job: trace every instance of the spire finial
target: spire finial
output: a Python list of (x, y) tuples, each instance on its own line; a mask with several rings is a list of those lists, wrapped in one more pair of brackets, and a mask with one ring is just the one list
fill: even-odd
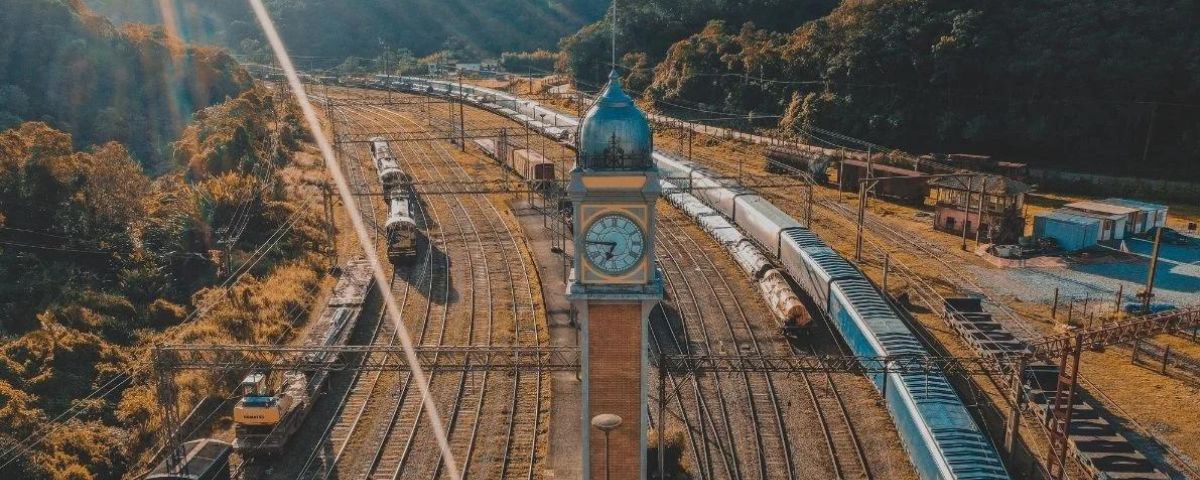
[(611, 63), (614, 70), (617, 68), (616, 59), (616, 49), (617, 23), (617, 0), (612, 0), (612, 9), (611, 42)]

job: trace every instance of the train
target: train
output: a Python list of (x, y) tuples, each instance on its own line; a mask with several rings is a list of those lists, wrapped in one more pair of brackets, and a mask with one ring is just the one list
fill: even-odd
[(768, 307), (780, 324), (781, 331), (790, 336), (799, 336), (812, 320), (804, 304), (785, 277), (762, 252), (759, 246), (755, 244), (723, 216), (691, 194), (683, 192), (677, 185), (667, 180), (660, 180), (662, 189), (666, 194), (667, 201), (686, 214), (728, 251), (742, 270), (758, 285), (761, 295)]
[(837, 157), (837, 152), (827, 149), (799, 144), (795, 145), (770, 145), (763, 151), (766, 158), (765, 171), (769, 173), (792, 173), (792, 169), (800, 170), (809, 174), (816, 182), (825, 183), (829, 180), (827, 171)]
[[(899, 357), (928, 355), (926, 350), (884, 296), (859, 269), (836, 252), (809, 229), (757, 195), (736, 186), (724, 185), (703, 167), (655, 153), (656, 161), (664, 176), (686, 179), (688, 188), (713, 209), (730, 219), (771, 257), (832, 322), (854, 355), (865, 357)], [(980, 429), (944, 374), (933, 372), (926, 374), (893, 373), (872, 373), (869, 378), (883, 397), (914, 465), (922, 478), (1010, 479), (997, 449), (988, 436)]]
[[(807, 174), (816, 182), (828, 185), (835, 185), (846, 191), (856, 191), (859, 186), (859, 179), (866, 178), (868, 170), (873, 177), (888, 177), (890, 180), (873, 184), (870, 191), (874, 196), (887, 198), (906, 203), (921, 203), (929, 194), (928, 178), (922, 172), (890, 164), (880, 163), (877, 158), (872, 162), (866, 162), (864, 154), (798, 144), (785, 144), (783, 145), (769, 145), (764, 151), (766, 162), (765, 170), (770, 173), (794, 173), (798, 170)], [(829, 173), (832, 168), (837, 168), (838, 178), (837, 183), (831, 183)]]
[(409, 180), (402, 170), (387, 141), (381, 137), (371, 137), (369, 143), (377, 174), (385, 201), (388, 206), (388, 214), (385, 225), (387, 256), (393, 263), (411, 259), (415, 256), (418, 230), (414, 217), (415, 199), (411, 192)]
[(211, 437), (184, 442), (180, 447), (176, 466), (167, 461), (161, 462), (145, 476), (145, 480), (231, 480), (231, 475), (229, 465), (229, 458), (233, 449), (229, 443)]
[[(307, 417), (328, 380), (331, 370), (288, 370), (281, 372), (258, 370), (248, 372), (237, 387), (237, 401), (233, 408), (234, 434), (233, 444), (213, 438), (194, 439), (178, 445), (177, 456), (160, 461), (145, 477), (149, 480), (227, 480), (231, 478), (229, 458), (234, 451), (245, 457), (280, 455)], [(349, 260), (342, 268), (340, 276), (318, 318), (299, 345), (308, 347), (344, 345), (376, 292), (370, 264), (364, 259)], [(304, 360), (310, 363), (321, 364), (337, 362), (336, 354), (314, 354)]]
[[(279, 454), (304, 421), (328, 379), (330, 370), (307, 371), (291, 370), (280, 372), (260, 370), (247, 373), (237, 389), (240, 397), (233, 409), (234, 437), (232, 448), (240, 454), (251, 456)], [(299, 345), (310, 347), (344, 345), (374, 292), (372, 271), (368, 261), (356, 258), (345, 265), (328, 301), (317, 320)], [(318, 354), (306, 360), (313, 363), (332, 362), (338, 360), (331, 354)]]
[(567, 145), (574, 145), (579, 119), (544, 106), (535, 101), (520, 98), (502, 91), (466, 84), (460, 86), (455, 82), (432, 80), (419, 77), (377, 75), (371, 87), (407, 91), (413, 93), (442, 97), (457, 97), (479, 108), (501, 115), (526, 126), (544, 136)]
[[(785, 272), (831, 321), (855, 356), (871, 357), (923, 356), (928, 354), (891, 303), (858, 268), (846, 260), (806, 227), (753, 192), (718, 180), (719, 176), (696, 164), (655, 151), (654, 158), (664, 178), (671, 179), (671, 191), (689, 192), (699, 202), (691, 202), (683, 195), (667, 197), (695, 219), (723, 245), (744, 245), (747, 238), (761, 249), (770, 262), (749, 258), (741, 259), (750, 271), (759, 271), (776, 279)], [(927, 479), (1011, 479), (995, 445), (979, 427), (943, 372), (931, 371), (923, 374), (877, 373), (868, 376), (883, 398), (911, 461), (920, 476)], [(480, 108), (499, 113), (518, 121), (531, 121), (530, 127), (554, 139), (555, 128), (576, 128), (579, 119), (558, 113), (552, 123), (542, 121), (549, 110), (533, 102), (496, 90), (416, 77), (381, 77), (376, 84), (388, 88), (401, 88), (415, 93), (436, 92), (459, 97)], [(830, 156), (841, 152), (822, 148), (819, 154)], [(766, 266), (772, 263), (782, 265), (778, 269)]]
[(533, 181), (534, 188), (542, 188), (551, 184), (556, 180), (556, 174), (555, 165), (537, 152), (526, 148), (516, 148), (499, 139), (480, 138), (473, 141), (483, 153), (514, 173), (525, 179)]

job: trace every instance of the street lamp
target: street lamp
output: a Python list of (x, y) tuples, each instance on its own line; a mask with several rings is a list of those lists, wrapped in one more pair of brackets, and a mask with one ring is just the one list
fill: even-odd
[(605, 480), (609, 480), (610, 476), (609, 465), (609, 433), (619, 427), (622, 423), (622, 418), (614, 414), (600, 414), (593, 417), (591, 421), (592, 426), (597, 428), (604, 432), (605, 436)]

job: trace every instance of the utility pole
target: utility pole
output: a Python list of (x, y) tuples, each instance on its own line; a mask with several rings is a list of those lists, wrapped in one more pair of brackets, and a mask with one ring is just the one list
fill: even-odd
[(390, 47), (380, 39), (384, 46), (384, 75), (385, 89), (387, 93), (387, 99), (388, 103), (391, 103), (392, 97), (391, 93), (392, 87), (391, 82), (390, 55)]
[(890, 254), (885, 251), (883, 272), (882, 289), (885, 295), (887, 295), (888, 289), (888, 284), (890, 269)]
[(1141, 310), (1143, 315), (1150, 313), (1150, 302), (1153, 295), (1153, 290), (1156, 272), (1160, 249), (1162, 234), (1164, 227), (1159, 226), (1156, 231), (1154, 243), (1147, 278), (1145, 289), (1142, 293), (1142, 306)]
[(844, 174), (845, 168), (845, 152), (839, 148), (838, 183), (838, 188), (839, 192), (844, 192), (845, 190)]
[(859, 195), (857, 223), (857, 230), (855, 252), (855, 257), (856, 261), (861, 262), (862, 258), (863, 228), (865, 212), (866, 182), (859, 182)]
[(459, 105), (459, 120), (460, 142), (460, 151), (465, 152), (465, 115), (464, 111), (465, 95), (463, 88), (463, 81), (461, 69), (458, 73), (458, 85), (460, 98)]
[(981, 189), (977, 212), (977, 221), (975, 227), (975, 244), (978, 248), (980, 241), (980, 233), (984, 218), (984, 205), (987, 192), (988, 177), (982, 175), (981, 180)]
[(1148, 155), (1153, 136), (1154, 128), (1158, 103), (1156, 102), (1152, 102), (1151, 114), (1142, 157), (1142, 164), (1145, 165), (1148, 159)]
[(329, 253), (328, 255), (331, 269), (338, 265), (338, 257), (334, 218), (333, 213), (334, 213), (331, 188), (327, 182), (320, 185), (323, 201), (323, 203), (326, 220), (326, 228), (329, 245)]
[(1015, 458), (1016, 450), (1016, 440), (1018, 436), (1021, 419), (1021, 408), (1024, 402), (1023, 394), (1024, 392), (1024, 376), (1025, 364), (1027, 360), (1023, 357), (1018, 357), (1018, 362), (1013, 372), (1013, 378), (1012, 407), (1006, 428), (1005, 437), (1005, 448), (1010, 457), (1010, 461)]
[(691, 161), (693, 160), (693, 153), (692, 149), (693, 143), (693, 136), (694, 132), (690, 127), (687, 131), (688, 143), (687, 156), (688, 154), (688, 160)]
[(967, 249), (967, 233), (970, 222), (970, 200), (973, 193), (974, 183), (973, 185), (974, 176), (968, 176), (968, 187), (966, 196), (963, 203), (964, 219), (962, 223), (962, 236), (961, 249), (966, 252)]
[(1050, 432), (1050, 449), (1048, 461), (1048, 475), (1053, 480), (1057, 480), (1066, 478), (1068, 439), (1070, 432), (1070, 425), (1073, 418), (1074, 407), (1083, 339), (1081, 335), (1076, 337), (1070, 347), (1061, 353), (1057, 383), (1057, 387), (1051, 402), (1051, 407), (1046, 417)]
[(665, 478), (665, 448), (666, 422), (665, 412), (666, 398), (666, 377), (667, 367), (662, 359), (661, 352), (660, 355), (658, 378), (659, 384), (658, 393), (659, 397), (658, 408), (659, 429), (658, 431), (657, 452), (658, 470), (660, 479)]
[(813, 206), (813, 191), (814, 185), (808, 182), (806, 190), (805, 213), (805, 227), (811, 229), (812, 227), (811, 223)]

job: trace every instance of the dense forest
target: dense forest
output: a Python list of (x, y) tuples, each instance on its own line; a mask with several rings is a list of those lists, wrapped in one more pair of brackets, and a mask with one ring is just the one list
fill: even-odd
[[(506, 51), (527, 51), (553, 47), (559, 39), (601, 16), (609, 3), (605, 0), (265, 0), (291, 52), (301, 63), (329, 67), (348, 57), (377, 58), (387, 47), (407, 50), (419, 58), (442, 51), (453, 52), (461, 61), (497, 56)], [(163, 18), (174, 18), (183, 37), (190, 41), (223, 45), (251, 56), (261, 49), (262, 37), (245, 0), (179, 0), (168, 3), (174, 7), (166, 16), (159, 8), (165, 3), (149, 0), (87, 0), (93, 7), (117, 21), (163, 23)]]
[[(779, 121), (768, 125), (808, 139), (813, 126), (916, 152), (975, 152), (1046, 166), (1113, 174), (1200, 179), (1200, 2), (1185, 0), (1148, 3), (1128, 0), (997, 2), (982, 0), (873, 0), (845, 2), (811, 22), (797, 12), (819, 12), (819, 4), (785, 7), (762, 2), (752, 11), (719, 14), (694, 6), (703, 23), (680, 36), (679, 29), (692, 27), (696, 21), (663, 21), (684, 0), (631, 0), (622, 13), (618, 43), (627, 82), (660, 108), (695, 117), (754, 114)], [(588, 86), (607, 63), (607, 18), (562, 41), (559, 68)]]
[[(0, 443), (0, 479), (118, 479), (132, 473), (161, 440), (156, 398), (145, 363), (154, 342), (257, 343), (285, 340), (309, 312), (311, 297), (323, 278), (323, 229), (312, 182), (321, 180), (324, 170), (315, 156), (295, 154), (306, 148), (296, 105), (251, 84), (243, 69), (218, 50), (188, 46), (157, 29), (131, 25), (118, 30), (77, 3), (52, 0), (5, 0), (0, 32), (5, 129), (0, 127), (0, 279)], [(207, 376), (185, 376), (180, 385), (184, 406), (219, 390)]]
[[(314, 253), (323, 239), (320, 218), (310, 199), (319, 195), (288, 179), (303, 171), (289, 162), (302, 137), (294, 108), (257, 89), (229, 102), (201, 111), (176, 145), (177, 172), (149, 178), (123, 146), (113, 142), (76, 152), (70, 135), (36, 121), (0, 133), (0, 277), (22, 281), (0, 283), (0, 320), (6, 339), (0, 347), (0, 451), (7, 451), (47, 426), (62, 425), (0, 470), (0, 478), (121, 478), (159, 439), (155, 400), (147, 372), (125, 369), (145, 361), (151, 341), (259, 343), (285, 338), (309, 309), (311, 294), (321, 276), (322, 257)], [(199, 386), (213, 380), (197, 376), (184, 382), (185, 405), (194, 404), (200, 393), (220, 391)], [(77, 401), (111, 380), (121, 382), (104, 396)], [(56, 425), (46, 421), (65, 412), (72, 416)], [(269, 118), (276, 111), (283, 120)]]
[[(709, 21), (718, 20), (733, 24), (752, 22), (768, 30), (787, 31), (806, 21), (823, 16), (837, 5), (837, 0), (627, 0), (619, 3), (617, 53), (627, 67), (646, 70), (641, 78), (649, 79), (649, 69), (662, 60), (673, 43), (701, 29)], [(611, 15), (607, 13), (604, 18), (581, 29), (559, 42), (562, 54), (558, 68), (586, 84), (601, 84), (607, 76), (611, 53), (610, 43)], [(638, 88), (645, 86), (634, 77), (631, 87)]]
[(90, 12), (79, 0), (3, 0), (0, 18), (0, 129), (11, 127), (24, 118), (43, 121), (71, 134), (80, 145), (97, 145), (114, 140), (126, 146), (143, 167), (154, 174), (163, 171), (170, 153), (169, 144), (182, 130), (193, 111), (233, 98), (250, 86), (251, 78), (225, 53), (217, 48), (186, 45), (158, 28), (131, 24), (118, 29), (106, 19)]

